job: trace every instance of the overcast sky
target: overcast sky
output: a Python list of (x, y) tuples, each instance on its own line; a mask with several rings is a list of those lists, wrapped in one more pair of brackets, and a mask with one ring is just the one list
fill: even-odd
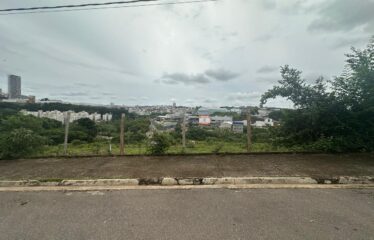
[[(193, 4), (67, 12), (0, 16), (0, 88), (7, 92), (6, 74), (14, 74), (22, 76), (22, 92), (26, 95), (36, 95), (37, 99), (45, 97), (73, 102), (109, 104), (142, 105), (170, 104), (174, 101), (179, 105), (198, 105), (209, 106), (232, 105), (258, 105), (261, 94), (275, 84), (280, 76), (278, 67), (288, 64), (303, 71), (304, 76), (309, 82), (321, 75), (328, 79), (341, 73), (344, 65), (344, 53), (349, 52), (350, 46), (363, 48), (374, 33), (374, 0), (305, 0), (222, 0), (217, 2), (197, 3)], [(1, 0), (0, 8), (62, 4), (82, 2), (106, 2), (110, 0), (37, 0)], [(269, 101), (268, 106), (290, 107), (290, 103), (281, 100)]]

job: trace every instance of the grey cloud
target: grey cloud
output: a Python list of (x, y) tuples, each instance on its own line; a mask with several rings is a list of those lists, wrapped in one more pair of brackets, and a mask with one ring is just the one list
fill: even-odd
[(87, 87), (96, 88), (100, 86), (98, 84), (94, 84), (80, 83), (75, 83), (76, 85), (84, 87)]
[(207, 98), (203, 100), (204, 103), (208, 103), (209, 104), (218, 102), (217, 101), (217, 99), (213, 98)]
[(311, 8), (305, 5), (307, 1), (303, 0), (290, 0), (286, 1), (266, 0), (259, 0), (260, 7), (261, 7), (266, 10), (276, 10), (284, 14), (298, 14), (306, 12)]
[(349, 31), (361, 26), (365, 26), (367, 31), (368, 29), (373, 28), (374, 22), (374, 1), (370, 0), (362, 0), (358, 1), (346, 0), (335, 0), (325, 5), (318, 11), (319, 17), (310, 24), (308, 28), (309, 31), (324, 31), (328, 32), (335, 31)]
[(352, 38), (340, 39), (338, 40), (333, 44), (331, 46), (332, 49), (336, 49), (341, 48), (354, 46), (358, 44), (366, 43), (368, 40), (368, 38), (364, 37), (359, 37), (357, 38)]
[(239, 76), (239, 74), (235, 73), (222, 69), (218, 69), (216, 70), (209, 70), (205, 71), (205, 75), (206, 75), (219, 81), (228, 81)]
[(126, 99), (129, 99), (127, 100), (133, 101), (137, 101), (138, 98), (136, 97), (130, 97)]
[(149, 97), (145, 96), (141, 97), (130, 97), (126, 99), (130, 101), (135, 101), (136, 102), (149, 100)]
[(261, 93), (257, 92), (235, 92), (237, 93), (232, 93), (227, 96), (227, 99), (230, 100), (235, 100), (244, 101), (248, 100), (259, 99), (261, 95)]
[(213, 81), (216, 81), (225, 82), (237, 77), (239, 74), (229, 71), (222, 69), (209, 69), (211, 70), (207, 70), (203, 73), (196, 74), (174, 73), (170, 74), (166, 73), (159, 79), (155, 80), (155, 82), (162, 82), (166, 84), (176, 84), (183, 83), (187, 85), (200, 84), (207, 84)]
[(272, 66), (263, 66), (257, 70), (257, 73), (272, 73), (277, 71), (278, 69), (278, 67)]
[(262, 82), (260, 83), (275, 83), (277, 82), (279, 77), (259, 77), (255, 79), (258, 83)]
[(95, 100), (101, 99), (102, 98), (97, 96), (93, 96), (91, 97), (90, 98), (90, 99)]
[(277, 6), (277, 4), (275, 0), (260, 0), (259, 2), (262, 8), (263, 7), (265, 9), (270, 10), (275, 9)]
[(265, 35), (261, 35), (255, 38), (254, 41), (265, 42), (270, 40), (274, 38), (276, 36), (274, 36), (270, 34), (263, 34)]
[(162, 76), (163, 81), (161, 82), (168, 84), (174, 84), (183, 83), (187, 85), (196, 84), (205, 84), (210, 82), (210, 80), (203, 74), (195, 74), (197, 75), (192, 74), (190, 75), (182, 73), (178, 73), (168, 74), (167, 73)]
[[(119, 68), (116, 68), (98, 64), (92, 64), (85, 62), (80, 61), (82, 60), (71, 58), (72, 57), (67, 58), (61, 57), (61, 56), (57, 54), (53, 54), (49, 51), (43, 48), (41, 48), (37, 46), (23, 44), (27, 46), (29, 50), (41, 56), (69, 65), (96, 71), (102, 71), (115, 72), (120, 74), (129, 75), (136, 75), (136, 73)], [(16, 54), (20, 55), (24, 55), (23, 51), (17, 50), (13, 50), (13, 53)], [(17, 44), (21, 44), (23, 43), (21, 42), (17, 42)]]

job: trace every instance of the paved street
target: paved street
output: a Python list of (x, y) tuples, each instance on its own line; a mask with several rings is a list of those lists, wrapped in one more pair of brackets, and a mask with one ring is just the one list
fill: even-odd
[(0, 192), (0, 239), (33, 239), (38, 240), (49, 239), (211, 239), (374, 239), (374, 189), (368, 189), (244, 189), (240, 190), (218, 189), (195, 189), (191, 190), (135, 190), (113, 191), (71, 192)]

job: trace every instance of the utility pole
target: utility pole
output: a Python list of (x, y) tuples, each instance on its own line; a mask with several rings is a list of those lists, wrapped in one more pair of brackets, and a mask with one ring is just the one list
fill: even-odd
[(64, 146), (64, 155), (67, 155), (67, 150), (68, 138), (69, 130), (70, 116), (70, 112), (67, 112), (67, 114), (65, 118), (65, 131)]
[(250, 152), (251, 150), (251, 146), (252, 142), (251, 139), (252, 135), (251, 128), (251, 120), (250, 109), (248, 109), (247, 112), (247, 152)]
[(185, 113), (183, 114), (182, 125), (182, 141), (183, 151), (185, 151), (186, 145), (186, 135), (185, 137), (186, 132), (186, 128), (185, 117)]
[(121, 116), (120, 127), (120, 155), (124, 155), (124, 129), (125, 119), (125, 115), (123, 112)]

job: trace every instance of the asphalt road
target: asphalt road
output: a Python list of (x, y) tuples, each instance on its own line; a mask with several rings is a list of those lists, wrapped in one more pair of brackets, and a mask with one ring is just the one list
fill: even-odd
[(192, 190), (142, 190), (75, 192), (0, 192), (0, 239), (5, 240), (10, 239), (47, 240), (58, 239), (203, 239), (359, 239), (374, 239), (374, 189), (353, 190), (341, 189), (248, 189), (239, 190), (219, 189), (194, 189)]

